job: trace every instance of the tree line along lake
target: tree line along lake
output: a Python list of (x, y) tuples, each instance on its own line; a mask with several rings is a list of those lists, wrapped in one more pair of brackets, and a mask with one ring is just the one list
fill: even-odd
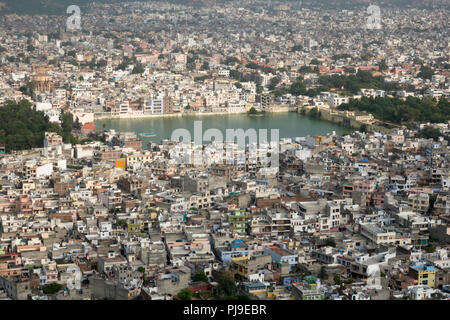
[[(202, 134), (207, 130), (211, 128), (219, 129), (222, 133), (225, 140), (226, 135), (226, 129), (240, 129), (247, 130), (253, 127), (259, 134), (259, 129), (267, 129), (267, 136), (270, 141), (270, 129), (279, 129), (279, 138), (288, 138), (303, 137), (309, 135), (323, 135), (334, 132), (339, 135), (350, 133), (352, 129), (333, 123), (308, 117), (295, 112), (284, 112), (282, 113), (267, 113), (263, 116), (259, 117), (253, 117), (246, 114), (204, 115), (186, 115), (175, 117), (157, 117), (116, 119), (105, 119), (95, 120), (95, 125), (97, 130), (107, 130), (112, 129), (123, 132), (135, 132), (143, 142), (144, 147), (150, 142), (158, 143), (165, 139), (170, 139), (174, 130), (182, 128), (187, 129), (191, 134), (192, 140), (194, 133), (194, 121), (202, 121)], [(152, 133), (156, 136), (146, 137), (139, 136), (142, 133)]]

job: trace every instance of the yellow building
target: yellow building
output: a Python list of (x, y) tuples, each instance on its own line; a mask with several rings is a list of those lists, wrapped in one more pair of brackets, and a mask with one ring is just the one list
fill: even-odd
[(129, 234), (130, 233), (139, 233), (141, 232), (141, 228), (143, 227), (142, 225), (138, 223), (139, 224), (128, 224), (127, 229)]
[(237, 274), (245, 278), (247, 277), (248, 273), (247, 265), (249, 257), (247, 256), (243, 256), (239, 257), (231, 258), (233, 266), (236, 268)]
[(258, 256), (244, 256), (240, 257), (232, 258), (232, 265), (237, 274), (246, 279), (247, 279), (250, 274), (255, 274), (258, 270), (265, 269), (271, 264), (272, 259), (270, 255), (260, 255)]
[(121, 159), (117, 159), (115, 163), (116, 164), (116, 168), (125, 168), (126, 166), (126, 160), (128, 159), (124, 158), (119, 158)]
[(415, 265), (410, 267), (409, 270), (409, 276), (417, 280), (417, 284), (420, 285), (425, 285), (431, 288), (435, 288), (435, 278), (436, 272), (434, 266), (426, 265), (420, 264), (422, 265)]

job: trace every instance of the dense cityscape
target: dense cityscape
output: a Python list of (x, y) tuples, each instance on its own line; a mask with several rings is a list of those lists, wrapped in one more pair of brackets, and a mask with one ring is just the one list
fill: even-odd
[[(59, 13), (31, 5), (23, 14), (9, 1), (0, 2), (0, 218), (0, 300), (450, 300), (450, 67), (449, 2), (428, 0), (423, 6), (395, 1), (376, 5), (360, 0), (349, 5), (344, 1), (281, 1), (235, 1), (175, 1), (101, 2), (80, 1), (80, 6), (68, 4)], [(271, 117), (284, 116), (294, 121), (304, 121), (323, 133), (314, 134), (289, 122), (289, 133)], [(227, 127), (237, 117), (246, 127)], [(209, 127), (213, 120), (223, 124), (219, 129)]]

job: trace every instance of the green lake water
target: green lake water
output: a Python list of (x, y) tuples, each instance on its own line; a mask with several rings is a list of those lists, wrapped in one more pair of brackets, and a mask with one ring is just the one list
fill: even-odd
[(194, 130), (194, 121), (202, 121), (202, 130), (203, 134), (208, 128), (215, 128), (221, 130), (225, 138), (226, 133), (226, 129), (242, 129), (246, 130), (252, 128), (257, 130), (262, 129), (268, 129), (268, 138), (270, 141), (270, 129), (279, 129), (279, 138), (288, 138), (301, 137), (309, 135), (323, 135), (334, 131), (339, 135), (350, 133), (351, 129), (336, 124), (307, 117), (295, 112), (287, 112), (285, 113), (268, 113), (261, 117), (252, 117), (245, 114), (215, 115), (186, 115), (179, 117), (161, 117), (134, 119), (108, 119), (96, 120), (96, 129), (114, 129), (117, 131), (132, 131), (139, 135), (141, 133), (155, 133), (156, 137), (144, 137), (138, 136), (143, 142), (144, 148), (148, 142), (159, 142), (164, 139), (170, 139), (173, 131), (179, 128), (184, 128), (190, 131), (192, 138)]

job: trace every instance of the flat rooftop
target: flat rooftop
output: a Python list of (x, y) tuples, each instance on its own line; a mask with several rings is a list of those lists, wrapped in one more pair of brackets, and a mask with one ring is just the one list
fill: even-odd
[(274, 252), (281, 256), (288, 256), (293, 254), (288, 251), (282, 248), (278, 247), (270, 247), (267, 249), (269, 249)]

